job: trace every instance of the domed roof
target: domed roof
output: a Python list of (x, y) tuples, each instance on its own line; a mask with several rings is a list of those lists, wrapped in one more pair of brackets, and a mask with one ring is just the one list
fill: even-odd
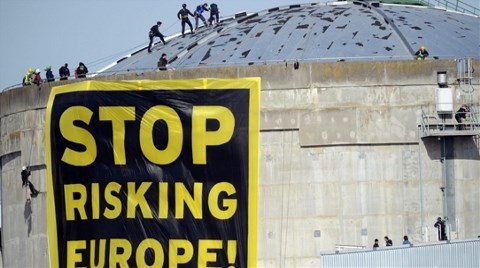
[(425, 46), (430, 55), (429, 59), (480, 58), (480, 17), (435, 8), (390, 4), (368, 1), (340, 2), (301, 4), (274, 8), (252, 14), (238, 14), (234, 17), (224, 18), (217, 26), (203, 27), (192, 35), (188, 34), (183, 38), (179, 35), (169, 38), (166, 45), (157, 43), (149, 54), (146, 47), (125, 57), (104, 69), (103, 74), (121, 73), (131, 71), (143, 71), (157, 69), (157, 62), (162, 53), (167, 53), (169, 61), (168, 67), (176, 69), (263, 64), (271, 64), (294, 61), (313, 62), (356, 61), (412, 60), (414, 54), (421, 46)]

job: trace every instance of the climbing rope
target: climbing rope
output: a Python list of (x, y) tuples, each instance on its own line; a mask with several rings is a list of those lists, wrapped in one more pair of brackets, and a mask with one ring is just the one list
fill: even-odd
[[(130, 48), (128, 48), (124, 50), (99, 59), (95, 60), (91, 62), (87, 62), (87, 66), (89, 66), (94, 67), (102, 64), (103, 65), (110, 63), (117, 60), (121, 57), (129, 53), (130, 52), (139, 50), (148, 46), (149, 40), (146, 41), (141, 43)], [(162, 33), (164, 32), (166, 33), (175, 25), (180, 23), (175, 21), (166, 28), (165, 27), (165, 31), (161, 31)], [(165, 34), (165, 37), (167, 37), (174, 34)], [(96, 68), (91, 68), (94, 69)]]
[[(28, 168), (31, 164), (32, 160), (32, 158), (34, 143), (35, 132), (38, 123), (41, 118), (39, 116), (40, 113), (37, 110), (36, 114), (36, 118), (37, 117), (34, 123), (34, 125), (31, 132), (31, 141), (29, 145), (30, 146), (29, 153), (29, 157), (26, 165)], [(37, 98), (35, 108), (39, 107), (40, 101), (40, 97), (41, 87), (39, 84), (38, 87), (37, 94), (38, 94)]]

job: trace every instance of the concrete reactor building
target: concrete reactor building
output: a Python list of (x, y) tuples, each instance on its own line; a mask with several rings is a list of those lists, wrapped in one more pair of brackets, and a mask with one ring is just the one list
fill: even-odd
[[(146, 47), (124, 57), (83, 81), (167, 80), (261, 77), (260, 108), (258, 203), (256, 265), (260, 267), (321, 267), (321, 252), (338, 251), (348, 248), (371, 248), (376, 238), (384, 248), (383, 238), (387, 236), (393, 240), (394, 247), (401, 244), (405, 234), (415, 246), (440, 241), (434, 224), (439, 217), (446, 223), (448, 241), (478, 239), (480, 233), (480, 15), (427, 6), (390, 4), (373, 1), (342, 1), (325, 3), (293, 4), (253, 13), (240, 13), (223, 19), (213, 27), (202, 27), (193, 35), (169, 37), (166, 44), (156, 43), (149, 54)], [(46, 108), (52, 87), (79, 82), (75, 79), (60, 81), (53, 82), (10, 89), (0, 92), (1, 247), (3, 267), (51, 267), (47, 234), (47, 194), (45, 127)], [(40, 192), (37, 197), (27, 202), (20, 178), (21, 166), (30, 166), (30, 179)], [(157, 63), (163, 52), (169, 56), (166, 70), (159, 70)], [(460, 123), (454, 118), (462, 106), (469, 108)], [(425, 59), (417, 59), (416, 53), (423, 46), (429, 54)]]

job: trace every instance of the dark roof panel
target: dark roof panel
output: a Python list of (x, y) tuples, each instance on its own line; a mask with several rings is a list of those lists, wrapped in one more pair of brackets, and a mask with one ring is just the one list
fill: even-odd
[(245, 16), (224, 18), (220, 24), (214, 27), (202, 27), (193, 35), (188, 34), (183, 39), (179, 34), (169, 40), (166, 46), (157, 43), (152, 53), (147, 53), (146, 48), (123, 59), (105, 70), (105, 74), (133, 71), (153, 70), (157, 68), (157, 61), (162, 53), (166, 53), (171, 61), (168, 68), (182, 69), (209, 66), (227, 66), (261, 64), (271, 64), (294, 60), (305, 61), (411, 60), (415, 51), (422, 45), (426, 46), (431, 58), (463, 58), (467, 57), (480, 58), (480, 21), (479, 17), (432, 8), (377, 3), (368, 1), (345, 2), (315, 3), (274, 8)]

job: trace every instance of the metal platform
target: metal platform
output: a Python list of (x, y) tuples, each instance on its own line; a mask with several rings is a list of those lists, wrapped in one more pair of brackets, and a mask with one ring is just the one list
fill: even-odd
[(459, 136), (457, 137), (464, 136), (475, 136), (480, 135), (480, 125), (464, 124), (465, 129), (458, 129), (458, 124), (439, 124), (430, 124), (426, 127), (419, 126), (421, 129), (421, 138), (434, 137), (452, 137)]

